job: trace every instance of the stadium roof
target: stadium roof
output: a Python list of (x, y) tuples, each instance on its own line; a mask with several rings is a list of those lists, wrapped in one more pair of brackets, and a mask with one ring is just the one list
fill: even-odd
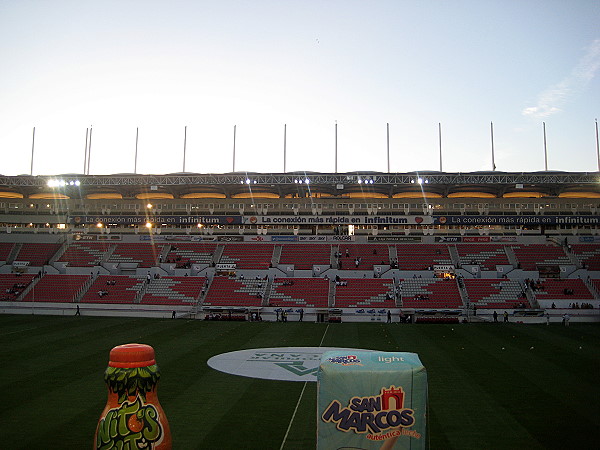
[(402, 197), (423, 193), (431, 197), (467, 197), (472, 193), (499, 198), (522, 192), (532, 192), (544, 197), (556, 197), (569, 193), (582, 193), (600, 196), (600, 172), (549, 172), (507, 173), (494, 171), (490, 172), (455, 173), (431, 172), (392, 173), (367, 172), (333, 173), (296, 172), (290, 173), (254, 173), (242, 172), (219, 174), (180, 173), (160, 175), (122, 174), (108, 175), (91, 175), (69, 174), (53, 176), (0, 176), (0, 196), (7, 197), (40, 198), (52, 194), (66, 198), (100, 198), (104, 195), (115, 198), (141, 198), (154, 196), (168, 198), (194, 198), (196, 194), (226, 198), (235, 198), (250, 194), (278, 198), (296, 196), (305, 198), (309, 193), (335, 197), (348, 197), (357, 196), (387, 198)]

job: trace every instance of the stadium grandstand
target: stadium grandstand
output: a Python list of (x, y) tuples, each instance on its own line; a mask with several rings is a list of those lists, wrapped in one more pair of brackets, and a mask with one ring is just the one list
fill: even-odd
[(474, 173), (241, 173), (221, 174), (118, 175), (0, 176), (0, 309), (5, 313), (132, 315), (227, 320), (277, 320), (285, 310), (289, 320), (320, 321), (387, 321), (389, 311), (393, 322), (444, 322), (487, 321), (507, 311), (512, 322), (560, 321), (566, 313), (574, 321), (600, 321), (600, 174), (555, 172), (523, 173), (482, 172)]

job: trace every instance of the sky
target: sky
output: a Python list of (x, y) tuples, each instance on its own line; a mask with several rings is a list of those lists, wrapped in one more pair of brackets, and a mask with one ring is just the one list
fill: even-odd
[[(0, 175), (114, 174), (123, 173), (140, 174), (258, 172), (403, 172), (422, 171), (468, 172), (492, 170), (492, 154), (498, 172), (528, 172), (548, 170), (587, 172), (599, 171), (595, 120), (600, 117), (600, 3), (596, 0), (357, 1), (351, 0), (160, 1), (4, 0), (0, 3)], [(86, 164), (86, 135), (91, 128), (91, 144)]]

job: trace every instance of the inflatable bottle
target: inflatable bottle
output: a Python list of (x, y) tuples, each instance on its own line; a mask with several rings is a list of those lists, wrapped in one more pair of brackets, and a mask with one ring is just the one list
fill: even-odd
[(108, 388), (108, 401), (99, 419), (94, 440), (94, 450), (122, 449), (171, 450), (171, 436), (168, 422), (157, 396), (157, 383), (160, 377), (158, 366), (156, 365), (154, 349), (149, 345), (133, 343), (114, 347), (110, 353), (108, 366), (103, 376)]

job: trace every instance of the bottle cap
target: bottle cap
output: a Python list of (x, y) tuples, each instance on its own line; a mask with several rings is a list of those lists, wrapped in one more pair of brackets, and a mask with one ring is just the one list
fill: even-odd
[(156, 364), (155, 357), (155, 353), (153, 347), (145, 344), (132, 343), (116, 346), (110, 351), (109, 362), (109, 367), (128, 368), (133, 368), (149, 366)]

